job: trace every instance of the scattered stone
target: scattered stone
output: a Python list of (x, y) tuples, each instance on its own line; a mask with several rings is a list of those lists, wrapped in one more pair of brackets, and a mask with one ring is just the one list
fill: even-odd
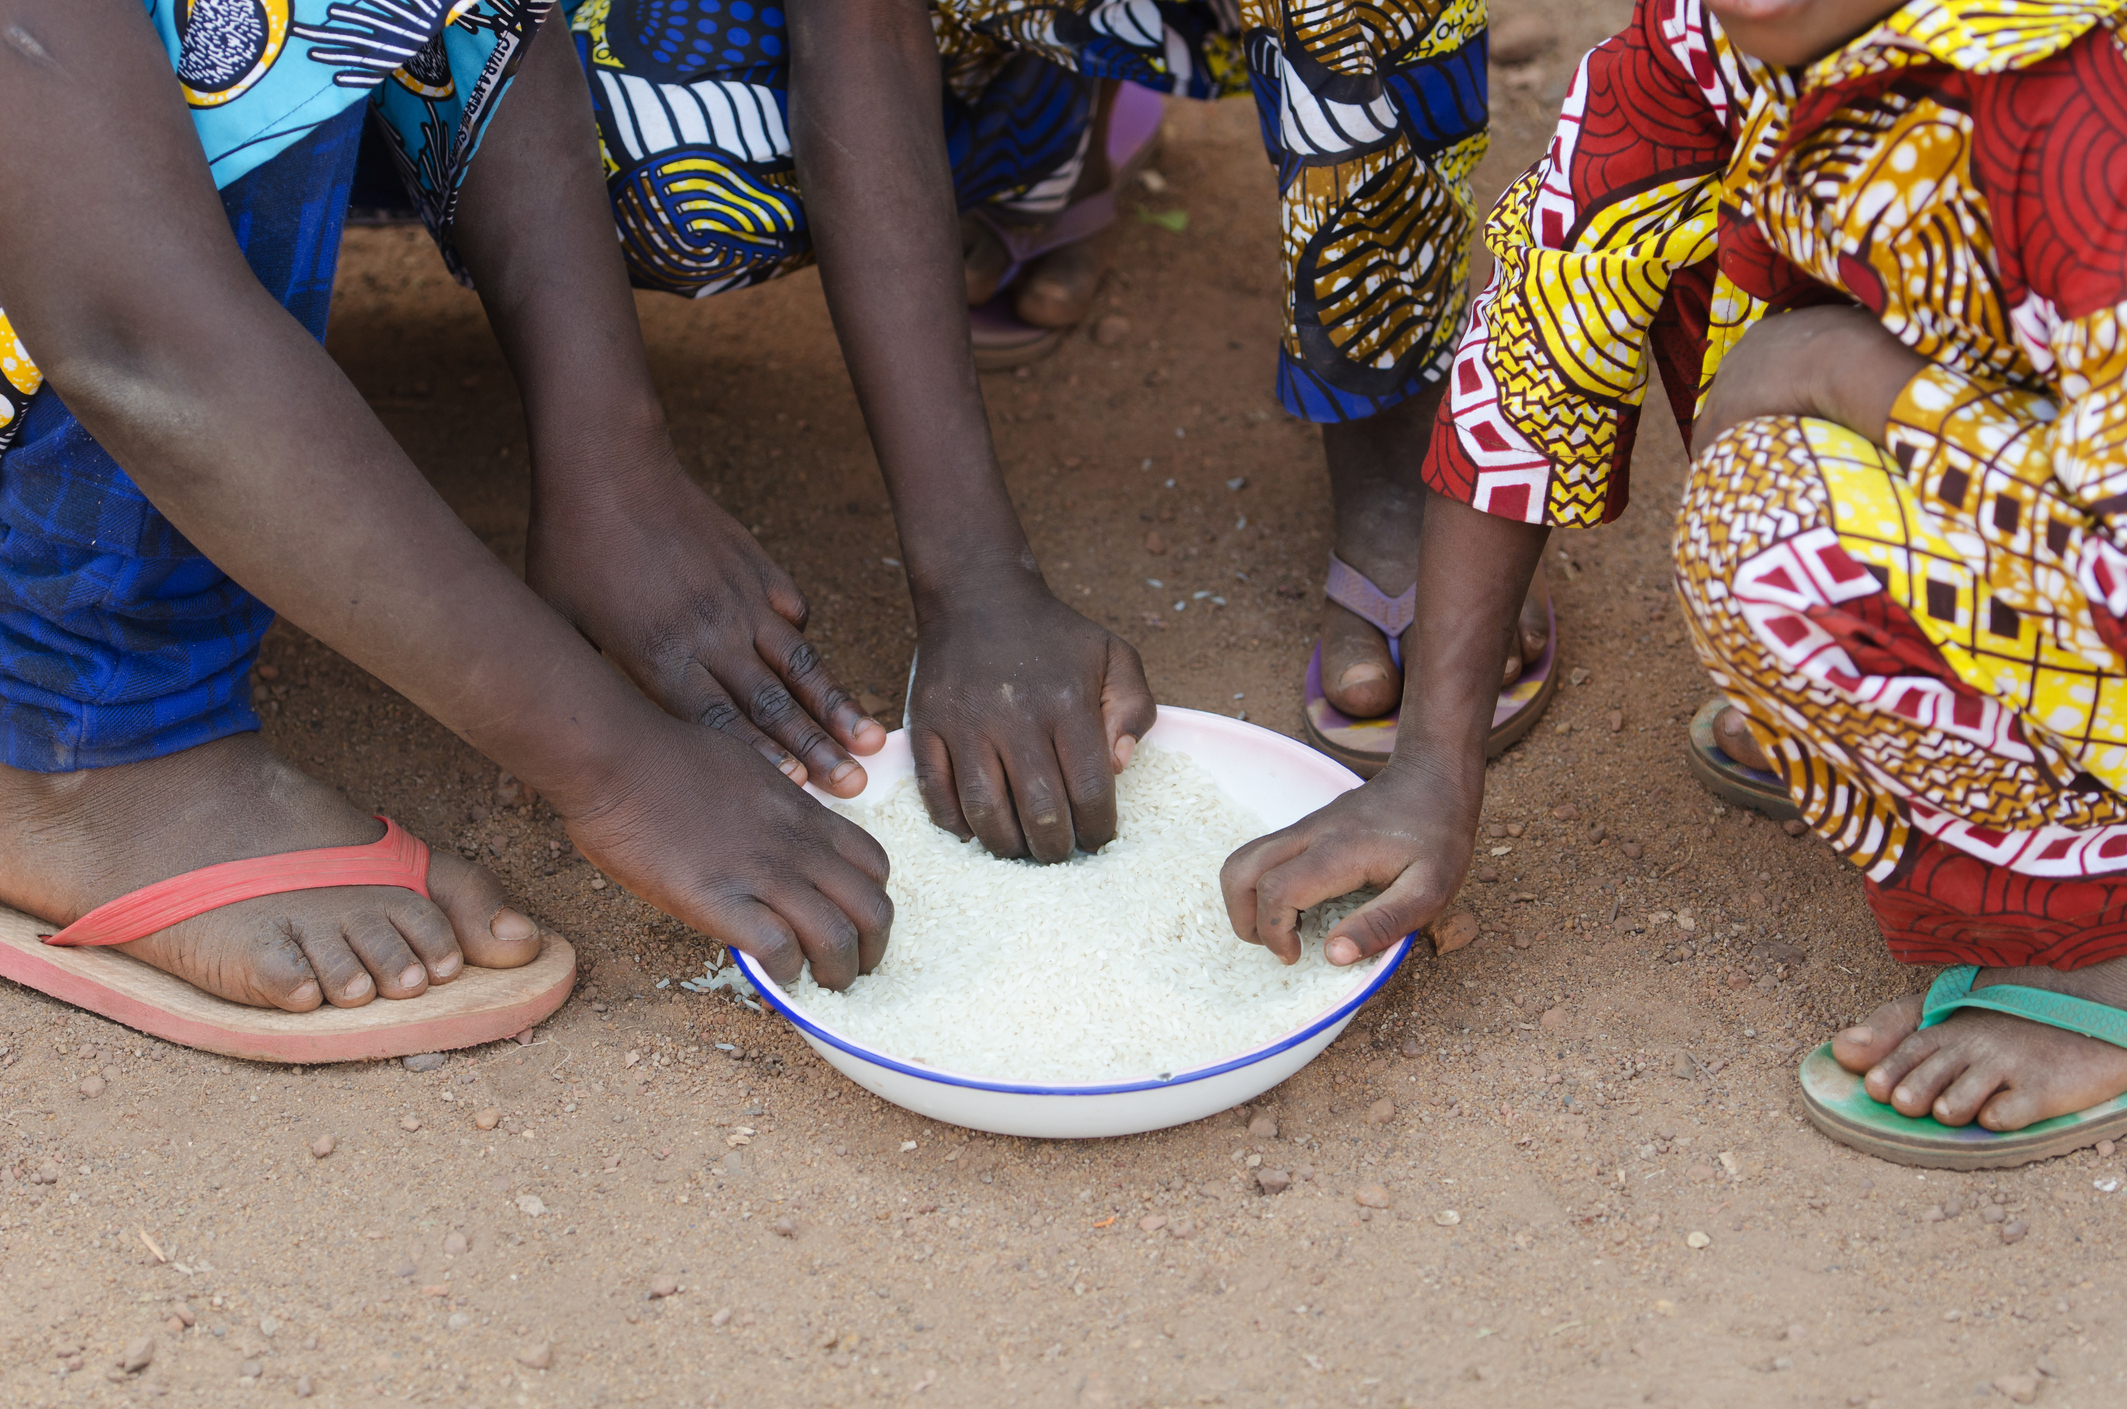
[(183, 1327), (190, 1327), (197, 1323), (195, 1314), (188, 1304), (180, 1300), (173, 1304), (172, 1313), (172, 1319), (180, 1322)]
[(1431, 931), (1436, 955), (1443, 955), (1466, 947), (1476, 939), (1478, 934), (1478, 921), (1471, 911), (1457, 907), (1434, 922)]
[(1458, 1211), (1450, 1209), (1437, 1212), (1433, 1217), (1433, 1221), (1436, 1225), (1446, 1227), (1458, 1226), (1461, 1221), (1461, 1216)]
[(56, 1185), (60, 1180), (62, 1171), (56, 1162), (48, 1160), (40, 1166), (32, 1176), (31, 1183), (43, 1185)]
[(1805, 834), (1808, 830), (1807, 824), (1798, 819), (1790, 819), (1782, 823), (1782, 828), (1790, 837), (1799, 837)]
[(1611, 710), (1608, 716), (1608, 724), (1611, 732), (1621, 732), (1624, 726), (1624, 714), (1622, 710)]
[(1673, 1066), (1673, 1075), (1680, 1079), (1691, 1079), (1694, 1074), (1694, 1065), (1688, 1052), (1678, 1051)]
[(1696, 1250), (1702, 1250), (1710, 1246), (1712, 1239), (1707, 1233), (1695, 1230), (1687, 1235), (1685, 1241), (1687, 1247)]
[(327, 1134), (319, 1137), (311, 1144), (310, 1151), (315, 1159), (323, 1159), (333, 1154), (336, 1148), (336, 1140), (332, 1135)]
[(459, 1311), (451, 1314), (446, 1323), (448, 1328), (455, 1331), (464, 1329), (471, 1324), (472, 1318), (467, 1312)]
[(312, 1380), (307, 1376), (298, 1376), (294, 1385), (294, 1393), (299, 1398), (311, 1398), (315, 1391)]
[(1645, 852), (1643, 846), (1636, 842), (1627, 841), (1621, 843), (1620, 849), (1628, 859), (1636, 860), (1641, 858)]
[(1092, 336), (1097, 345), (1105, 347), (1116, 346), (1129, 336), (1132, 329), (1130, 321), (1119, 314), (1111, 314), (1098, 319), (1093, 325)]
[(490, 1107), (478, 1111), (472, 1118), (476, 1128), (482, 1131), (491, 1131), (500, 1123), (502, 1113), (499, 1108)]
[(733, 1313), (731, 1308), (725, 1307), (718, 1309), (709, 1319), (712, 1327), (720, 1328), (725, 1325), (731, 1320)]
[(181, 1335), (185, 1328), (185, 1324), (176, 1316), (172, 1315), (165, 1322), (166, 1329), (173, 1335)]
[(1400, 1049), (1405, 1058), (1418, 1058), (1424, 1054), (1424, 1046), (1415, 1038), (1410, 1038), (1405, 1040)]
[(514, 1202), (516, 1207), (528, 1216), (536, 1217), (545, 1215), (548, 1211), (542, 1200), (536, 1195), (527, 1193), (517, 1196)]
[(2000, 1241), (2006, 1245), (2020, 1242), (2027, 1236), (2028, 1230), (2026, 1223), (2021, 1220), (2011, 1220), (2002, 1226), (2000, 1232)]
[(2099, 1157), (2111, 1158), (2116, 1152), (2116, 1143), (2112, 1140), (2107, 1139), (2098, 1141), (2095, 1147), (2095, 1152)]
[(400, 1120), (400, 1128), (409, 1133), (418, 1132), (422, 1127), (422, 1122), (417, 1118), (408, 1115)]
[(1255, 1175), (1258, 1186), (1266, 1195), (1278, 1194), (1289, 1188), (1292, 1182), (1292, 1176), (1285, 1170), (1265, 1167), (1257, 1170)]
[(239, 1377), (243, 1379), (255, 1380), (262, 1377), (264, 1367), (260, 1361), (253, 1359), (248, 1359), (241, 1362), (238, 1368)]
[(262, 1318), (259, 1324), (259, 1330), (262, 1335), (270, 1339), (275, 1336), (280, 1328), (281, 1323), (274, 1317), (269, 1315)]
[(1687, 1178), (1693, 1182), (1706, 1182), (1712, 1180), (1715, 1176), (1715, 1171), (1711, 1166), (1703, 1163), (1691, 1166), (1687, 1172)]
[(1154, 555), (1163, 555), (1166, 551), (1166, 544), (1161, 534), (1155, 529), (1147, 533), (1144, 543), (1146, 551)]
[(794, 1240), (798, 1233), (798, 1225), (793, 1218), (786, 1216), (775, 1220), (771, 1226), (773, 1231), (777, 1236)]
[(677, 1281), (668, 1276), (660, 1276), (652, 1279), (648, 1287), (648, 1296), (653, 1299), (663, 1299), (676, 1295), (680, 1289)]
[(493, 799), (498, 806), (512, 807), (529, 805), (536, 800), (536, 794), (532, 788), (506, 770), (500, 772), (492, 793)]
[(85, 1099), (95, 1099), (105, 1093), (109, 1083), (101, 1076), (91, 1076), (82, 1080), (78, 1086), (79, 1093)]
[(1193, 1237), (1197, 1230), (1193, 1221), (1185, 1218), (1169, 1225), (1167, 1231), (1170, 1236), (1180, 1239), (1187, 1239)]
[(1558, 37), (1550, 22), (1537, 14), (1524, 13), (1511, 16), (1492, 26), (1489, 36), (1489, 58), (1492, 63), (1508, 67), (1524, 64), (1540, 56), (1554, 46)]
[(1140, 1219), (1137, 1225), (1142, 1232), (1149, 1234), (1157, 1232), (1169, 1222), (1165, 1216), (1156, 1214), (1148, 1214)]
[(447, 1058), (442, 1052), (431, 1052), (407, 1056), (403, 1060), (403, 1065), (407, 1070), (418, 1073), (424, 1073), (437, 1070), (445, 1065)]
[(2007, 1217), (2006, 1210), (1997, 1205), (1988, 1204), (1981, 1207), (1979, 1211), (1979, 1217), (1983, 1223), (1997, 1225), (2004, 1223)]
[(552, 1362), (552, 1350), (549, 1343), (537, 1342), (521, 1346), (515, 1353), (514, 1358), (517, 1363), (527, 1368), (542, 1371), (548, 1369)]
[(1921, 1221), (1929, 1223), (1943, 1222), (1946, 1216), (1945, 1211), (1941, 1206), (1931, 1205), (1921, 1214)]
[(127, 1374), (137, 1373), (147, 1367), (153, 1360), (156, 1344), (152, 1338), (142, 1337), (130, 1342), (120, 1362), (120, 1368)]
[(1540, 1027), (1546, 1030), (1558, 1030), (1564, 1028), (1569, 1020), (1569, 1014), (1563, 1005), (1550, 1008), (1543, 1013), (1539, 1020)]
[(1277, 1138), (1279, 1128), (1275, 1117), (1266, 1112), (1256, 1115), (1249, 1123), (1247, 1129), (1251, 1139), (1268, 1140)]
[(1390, 1205), (1390, 1196), (1385, 1187), (1379, 1184), (1371, 1184), (1360, 1187), (1354, 1194), (1355, 1202), (1362, 1207), (1370, 1209), (1387, 1209)]
[(443, 1246), (445, 1254), (451, 1256), (463, 1255), (469, 1248), (469, 1240), (466, 1235), (461, 1232), (454, 1231), (446, 1236)]
[(2029, 1404), (2034, 1402), (2038, 1391), (2039, 1378), (2034, 1372), (1999, 1376), (1992, 1383), (1992, 1387), (1998, 1392), (2017, 1404)]

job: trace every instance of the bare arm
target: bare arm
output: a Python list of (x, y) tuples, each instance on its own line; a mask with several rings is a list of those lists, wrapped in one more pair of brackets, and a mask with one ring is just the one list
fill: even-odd
[(579, 635), (481, 546), (432, 491), (323, 350), (259, 285), (234, 242), (168, 62), (139, 6), (129, 0), (0, 0), (0, 125), (19, 139), (0, 148), (0, 297), (53, 387), (160, 510), (225, 572), (549, 796), (588, 853), (646, 898), (691, 924), (762, 954), (780, 974), (795, 974), (803, 948), (826, 978), (843, 982), (882, 950), (891, 911), (883, 893), (884, 857), (869, 839), (818, 807), (740, 743), (668, 718), (607, 668)]
[(799, 0), (791, 6), (793, 142), (829, 306), (895, 506), (919, 624), (919, 673), (911, 704), (918, 777), (934, 820), (1001, 853), (1051, 860), (1104, 844), (1114, 832), (1114, 776), (1152, 719), (1153, 703), (1134, 649), (1065, 607), (1048, 592), (1002, 480), (972, 362), (957, 217), (941, 116), (942, 78), (927, 9), (922, 0)]

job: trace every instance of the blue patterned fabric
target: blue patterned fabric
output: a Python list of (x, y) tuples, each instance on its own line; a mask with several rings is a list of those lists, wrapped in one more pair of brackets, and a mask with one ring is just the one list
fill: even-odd
[[(0, 311), (0, 763), (48, 773), (136, 762), (258, 727), (245, 679), (273, 612), (201, 555), (149, 501), (45, 383)], [(238, 243), (263, 286), (313, 335), (322, 340), (365, 111), (377, 111), (407, 189), (450, 260), (449, 231), (457, 194), (496, 103), (551, 0), (143, 0), (163, 40)]]

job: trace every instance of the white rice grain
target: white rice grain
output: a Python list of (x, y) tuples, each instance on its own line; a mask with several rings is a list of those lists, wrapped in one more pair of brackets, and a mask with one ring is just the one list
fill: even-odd
[(1323, 935), (1366, 897), (1355, 893), (1315, 908), (1302, 917), (1303, 957), (1292, 967), (1233, 935), (1218, 888), (1218, 870), (1231, 851), (1265, 831), (1259, 819), (1220, 792), (1209, 774), (1186, 754), (1142, 746), (1118, 782), (1118, 835), (1103, 851), (1052, 865), (993, 859), (976, 840), (964, 844), (930, 822), (913, 780), (905, 780), (876, 802), (837, 807), (878, 839), (893, 862), (889, 891), (897, 909), (889, 949), (878, 969), (839, 994), (819, 987), (805, 971), (792, 994), (804, 1009), (841, 1034), (883, 1054), (962, 1074), (1042, 1084), (1101, 1083), (1161, 1076), (1241, 1053), (1303, 1025), (1358, 985), (1379, 959), (1338, 970), (1322, 959)]

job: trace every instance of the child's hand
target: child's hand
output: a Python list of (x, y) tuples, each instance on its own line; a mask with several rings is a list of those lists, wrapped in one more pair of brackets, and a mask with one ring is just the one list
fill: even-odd
[(921, 612), (916, 679), (910, 698), (910, 735), (919, 786), (933, 821), (964, 839), (976, 835), (993, 854), (1056, 861), (1069, 856), (1074, 844), (1090, 853), (1112, 839), (1116, 827), (1115, 778), (1155, 716), (1155, 705), (1135, 649), (1056, 600), (1032, 573), (1013, 573), (1006, 584), (952, 593)]
[(885, 741), (885, 730), (839, 687), (802, 634), (809, 608), (794, 584), (740, 525), (683, 473), (660, 434), (644, 465), (588, 466), (543, 473), (528, 544), (527, 582), (626, 671), (646, 693), (676, 718), (715, 727), (746, 741), (795, 782), (810, 780), (839, 796), (854, 796), (867, 778), (850, 754), (873, 754)]
[(1806, 416), (1837, 422), (1879, 444), (1884, 438), (1890, 411), (1906, 384), (1929, 364), (1885, 329), (1875, 315), (1860, 307), (1814, 307), (1769, 317), (1752, 327), (1724, 358), (1692, 432), (1692, 452), (1697, 455), (1719, 435), (1746, 420), (1761, 416)]
[(1221, 883), (1231, 923), (1241, 939), (1266, 946), (1288, 965), (1300, 959), (1297, 919), (1302, 910), (1366, 886), (1381, 887), (1381, 894), (1337, 924), (1325, 941), (1325, 955), (1333, 965), (1347, 965), (1386, 950), (1403, 936), (1430, 923), (1454, 897), (1469, 870), (1482, 794), (1481, 769), (1474, 790), (1456, 779), (1468, 769), (1429, 769), (1396, 759), (1371, 780), (1283, 830), (1258, 839), (1235, 851), (1222, 868)]
[(589, 859), (633, 894), (689, 925), (758, 959), (779, 982), (791, 982), (808, 961), (819, 984), (838, 990), (876, 966), (885, 952), (894, 909), (884, 889), (889, 870), (886, 854), (873, 838), (788, 782), (732, 734), (695, 727), (642, 708), (644, 737), (624, 754), (633, 761), (627, 776), (581, 790), (566, 787), (548, 795), (563, 812), (571, 836)]

